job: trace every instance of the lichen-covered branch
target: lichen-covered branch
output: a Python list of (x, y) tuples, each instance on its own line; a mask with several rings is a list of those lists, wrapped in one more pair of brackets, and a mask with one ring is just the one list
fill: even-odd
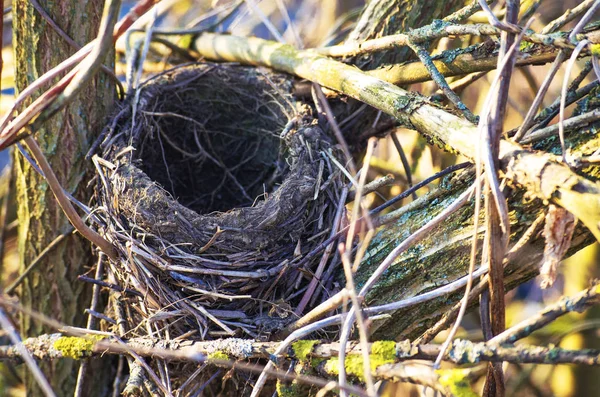
[[(478, 72), (495, 70), (497, 66), (498, 58), (497, 48), (489, 43), (485, 43), (463, 49), (447, 50), (433, 58), (433, 63), (444, 77), (460, 76)], [(391, 65), (387, 67), (374, 69), (366, 72), (370, 75), (397, 85), (406, 85), (432, 80), (424, 64), (417, 62), (410, 62), (402, 64)], [(523, 49), (517, 57), (516, 66), (541, 65), (552, 62), (556, 58), (558, 51), (555, 47), (534, 45)]]
[(545, 308), (540, 313), (525, 320), (491, 339), (488, 343), (494, 345), (499, 345), (509, 343), (513, 343), (529, 335), (533, 332), (543, 327), (561, 316), (570, 312), (582, 312), (593, 305), (598, 303), (600, 295), (600, 285), (596, 282), (593, 286), (580, 292), (574, 296), (567, 296), (563, 297), (557, 302)]
[[(253, 340), (232, 338), (209, 341), (169, 340), (142, 338), (134, 338), (127, 340), (114, 340), (108, 337), (93, 335), (85, 337), (71, 337), (56, 333), (23, 340), (23, 344), (33, 357), (42, 360), (56, 360), (66, 358), (77, 360), (105, 354), (125, 355), (132, 352), (142, 357), (157, 357), (174, 361), (208, 362), (218, 364), (225, 360), (273, 359), (273, 355), (280, 342), (258, 342)], [(480, 362), (506, 361), (513, 363), (530, 363), (547, 364), (570, 363), (594, 366), (600, 365), (600, 350), (571, 350), (554, 347), (523, 345), (516, 346), (504, 345), (493, 345), (483, 342), (476, 343), (468, 340), (456, 339), (445, 356), (445, 360), (457, 364), (476, 364)], [(369, 344), (371, 358), (376, 368), (382, 365), (416, 359), (432, 360), (439, 354), (441, 346), (437, 344), (416, 345), (406, 340), (401, 342), (387, 341), (379, 341)], [(339, 343), (323, 343), (317, 340), (295, 342), (289, 351), (278, 359), (308, 361), (313, 360), (312, 364), (326, 366), (325, 371), (330, 372), (327, 367), (334, 368), (333, 361), (327, 363), (328, 360), (336, 360), (339, 352)], [(360, 346), (357, 342), (348, 343), (347, 350), (350, 367), (363, 357)], [(0, 360), (20, 360), (20, 354), (14, 345), (0, 346)]]

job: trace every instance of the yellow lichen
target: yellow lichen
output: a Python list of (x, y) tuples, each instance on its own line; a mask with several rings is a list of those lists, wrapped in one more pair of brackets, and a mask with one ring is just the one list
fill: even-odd
[(94, 345), (98, 341), (103, 339), (106, 337), (99, 335), (89, 335), (85, 337), (71, 337), (63, 336), (59, 338), (54, 342), (53, 347), (61, 353), (63, 357), (79, 359), (90, 356)]
[(320, 342), (317, 340), (300, 340), (293, 343), (292, 347), (295, 357), (302, 361), (306, 361), (309, 355), (312, 351), (314, 346)]
[(529, 49), (533, 47), (534, 44), (529, 42), (523, 41), (520, 44), (519, 51), (524, 52)]
[(218, 351), (208, 354), (208, 359), (211, 360), (229, 360), (229, 356), (225, 353), (221, 351)]
[(222, 362), (225, 361), (229, 361), (230, 359), (229, 355), (226, 353), (222, 351), (216, 351), (211, 353), (207, 354), (207, 359), (208, 363), (212, 364), (219, 367), (228, 367), (228, 364)]
[(372, 344), (371, 351), (371, 356), (385, 361), (395, 361), (396, 357), (396, 342), (392, 341), (377, 341)]
[[(378, 341), (373, 343), (369, 357), (371, 371), (373, 372), (380, 366), (387, 364), (394, 363), (396, 358), (396, 343), (393, 341)], [(364, 357), (360, 354), (350, 354), (346, 357), (344, 366), (347, 374), (350, 375), (356, 376), (359, 380), (364, 381)], [(331, 357), (325, 364), (325, 371), (334, 375), (338, 375), (339, 361), (338, 357)]]
[(600, 44), (594, 44), (592, 45), (591, 46), (591, 51), (592, 55), (596, 56), (600, 56)]
[(446, 370), (436, 370), (436, 372), (439, 376), (439, 380), (440, 384), (447, 388), (455, 397), (477, 397), (477, 395), (471, 388), (468, 379), (468, 370), (462, 369), (450, 369)]

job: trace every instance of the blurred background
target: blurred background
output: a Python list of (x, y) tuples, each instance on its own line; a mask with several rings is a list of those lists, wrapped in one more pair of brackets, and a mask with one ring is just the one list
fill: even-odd
[[(252, 35), (274, 40), (273, 27), (287, 42), (308, 48), (342, 41), (364, 4), (363, 0), (270, 0), (243, 2), (224, 0), (163, 0), (155, 25), (162, 29), (186, 28), (211, 25), (229, 13), (233, 13), (226, 23), (220, 25), (216, 30), (244, 36)], [(536, 278), (507, 294), (507, 327), (528, 317), (563, 295), (569, 295), (587, 287), (591, 279), (600, 277), (598, 244), (594, 244), (563, 262), (557, 282), (551, 289), (542, 291)], [(600, 388), (600, 369), (596, 367), (525, 365), (507, 365), (507, 396), (573, 396), (598, 395)], [(570, 349), (593, 348), (600, 349), (600, 307), (595, 307), (582, 314), (569, 314), (529, 337), (525, 342), (543, 345), (553, 344)], [(461, 160), (430, 146), (413, 131), (398, 129), (395, 133), (407, 157), (413, 182), (423, 180), (438, 171)], [(407, 176), (396, 147), (390, 137), (379, 139), (370, 166), (369, 181), (390, 174), (395, 175), (396, 183), (367, 196), (367, 204), (377, 204), (384, 198), (396, 195), (407, 188)], [(7, 227), (2, 248), (0, 267), (0, 281), (5, 288), (17, 276), (16, 228), (13, 197), (9, 195), (10, 154), (6, 151), (0, 154), (0, 168), (3, 176), (0, 182), (0, 195), (8, 210), (5, 221)], [(505, 130), (520, 125), (540, 84), (546, 75), (549, 65), (518, 68), (512, 81)], [(14, 99), (14, 71), (11, 30), (12, 18), (10, 2), (5, 1), (2, 49), (3, 64), (1, 83), (0, 111), (4, 114)], [(544, 0), (540, 2), (522, 1), (524, 7), (539, 3), (531, 29), (539, 31), (549, 22), (581, 2), (574, 0)], [(494, 73), (490, 72), (464, 90), (461, 95), (464, 102), (475, 114), (479, 113)], [(23, 395), (18, 368), (7, 364), (1, 364), (0, 395)], [(176, 62), (169, 52), (158, 48), (149, 54), (144, 68), (148, 76), (164, 69)], [(124, 37), (117, 42), (116, 67), (119, 78), (125, 80), (127, 44)], [(472, 312), (463, 323), (462, 336), (468, 335), (473, 341), (480, 335), (477, 314)], [(564, 66), (559, 72), (542, 105), (548, 105), (558, 98), (564, 74)], [(435, 53), (450, 48), (462, 47), (475, 43), (458, 40), (441, 40), (431, 51)], [(429, 82), (411, 86), (407, 88), (427, 95), (434, 95), (437, 86)], [(415, 390), (408, 386), (399, 386), (396, 391), (389, 390), (390, 395), (415, 395)], [(174, 44), (185, 46), (186, 35), (169, 37)], [(571, 77), (578, 75), (586, 60), (582, 60), (575, 66)], [(144, 33), (129, 37), (131, 43), (144, 38)], [(134, 1), (125, 1), (122, 12), (123, 16)], [(263, 22), (265, 17), (273, 24), (269, 29)], [(589, 83), (593, 77), (592, 72), (583, 83)], [(251, 3), (256, 5), (258, 12), (248, 7)], [(419, 195), (425, 194), (428, 189), (421, 189)], [(476, 391), (481, 385), (473, 385)], [(443, 333), (437, 338), (442, 341)]]

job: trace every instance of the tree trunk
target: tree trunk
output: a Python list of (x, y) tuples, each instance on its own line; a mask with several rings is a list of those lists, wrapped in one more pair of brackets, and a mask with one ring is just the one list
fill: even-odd
[[(473, 233), (473, 200), (442, 223), (423, 240), (403, 253), (384, 274), (367, 296), (367, 305), (372, 306), (410, 298), (442, 286), (467, 274)], [(400, 218), (393, 223), (385, 226), (376, 234), (356, 275), (356, 282), (358, 290), (388, 254), (401, 242), (450, 205), (473, 180), (471, 172), (466, 171), (448, 181), (415, 204), (409, 204)], [(391, 317), (374, 323), (375, 339), (414, 339), (434, 324), (455, 304), (463, 297), (464, 289), (456, 293), (411, 308), (390, 313)], [(537, 276), (544, 249), (544, 240), (538, 230), (529, 241), (522, 247), (505, 268), (505, 282), (509, 289)], [(538, 216), (544, 213), (545, 205), (539, 200), (526, 200), (523, 190), (513, 190), (509, 200), (511, 228), (511, 238), (509, 248), (514, 245)], [(580, 224), (576, 229), (569, 256), (595, 241), (590, 231)], [(480, 251), (485, 229), (481, 226), (478, 233)], [(480, 225), (483, 224), (483, 211), (480, 216)]]
[[(114, 101), (114, 85), (106, 75), (99, 74), (87, 88), (64, 110), (47, 122), (35, 136), (63, 187), (84, 203), (91, 197), (87, 184), (91, 175), (90, 162), (85, 162), (84, 157), (90, 144), (101, 128)], [(25, 306), (69, 325), (85, 326), (84, 309), (89, 305), (91, 288), (77, 281), (77, 276), (88, 271), (93, 261), (93, 254), (89, 243), (78, 235), (72, 235), (46, 255), (35, 271), (25, 279), (21, 286), (20, 297)], [(15, 159), (19, 230), (18, 245), (22, 270), (54, 239), (68, 228), (69, 224), (45, 181), (20, 154), (16, 154)], [(35, 9), (31, 2), (23, 0), (13, 0), (14, 20), (13, 24), (17, 91), (21, 91), (40, 76), (76, 51)], [(81, 47), (97, 35), (103, 7), (103, 1), (80, 1), (59, 0), (51, 2), (42, 2), (42, 6), (58, 26)], [(70, 360), (59, 360), (41, 365), (57, 395), (72, 395), (77, 377), (77, 362)], [(54, 331), (27, 316), (21, 316), (21, 331), (24, 336), (34, 336)], [(27, 395), (41, 395), (29, 373), (26, 378)], [(95, 372), (94, 395), (102, 395), (101, 384)]]

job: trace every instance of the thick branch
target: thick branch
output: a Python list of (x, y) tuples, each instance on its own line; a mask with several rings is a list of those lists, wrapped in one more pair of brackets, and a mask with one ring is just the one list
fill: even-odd
[[(477, 127), (418, 96), (386, 82), (370, 76), (356, 68), (317, 54), (311, 51), (297, 51), (291, 46), (258, 39), (212, 34), (203, 34), (196, 41), (196, 49), (208, 59), (266, 66), (304, 78), (359, 100), (397, 118), (404, 124), (411, 127), (441, 147), (471, 159), (475, 158), (478, 139)], [(554, 162), (553, 156), (525, 150), (515, 143), (502, 141), (500, 147), (500, 157), (504, 166), (509, 168), (508, 176), (514, 183), (525, 186), (532, 195), (543, 200), (552, 200), (577, 216), (600, 241), (600, 186), (578, 175), (565, 166)]]
[[(478, 72), (494, 70), (498, 66), (497, 49), (490, 42), (460, 50), (449, 50), (433, 58), (433, 64), (444, 77), (460, 76)], [(417, 61), (403, 64), (398, 64), (372, 70), (367, 72), (371, 76), (376, 77), (396, 85), (406, 85), (432, 80), (426, 66)], [(558, 51), (554, 47), (538, 46), (533, 46), (522, 51), (517, 58), (516, 66), (535, 65), (541, 65), (552, 62), (556, 58)]]

